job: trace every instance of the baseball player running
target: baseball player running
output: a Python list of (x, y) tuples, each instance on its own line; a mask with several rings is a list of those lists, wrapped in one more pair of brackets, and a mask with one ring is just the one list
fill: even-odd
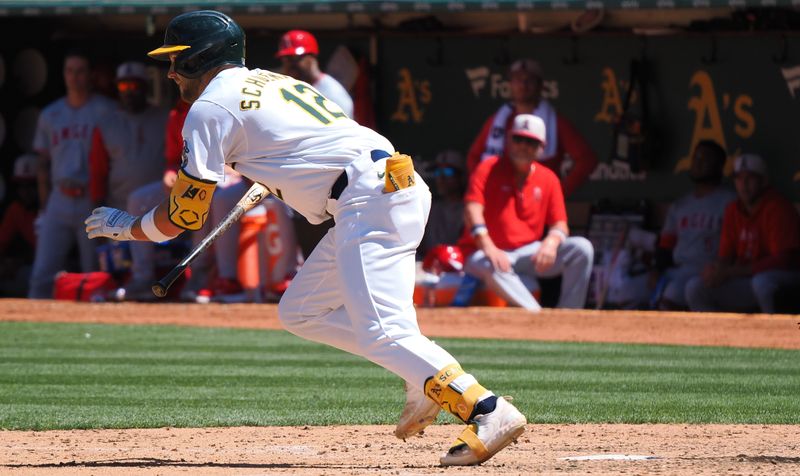
[(310, 256), (280, 301), (278, 314), (284, 326), (293, 334), (360, 355), (396, 374), (420, 390), (412, 393), (398, 432), (421, 430), (427, 422), (416, 418), (428, 412), (432, 401), (467, 424), (463, 431), (440, 461), (443, 466), (483, 463), (522, 434), (527, 420), (512, 404), (481, 386), (473, 376), (465, 372), (451, 355), (420, 333), (412, 300), (415, 267), (414, 252), (422, 237), (432, 197), (423, 180), (413, 171), (410, 157), (396, 153), (391, 143), (376, 132), (358, 125), (307, 83), (270, 71), (245, 68), (245, 35), (230, 17), (215, 11), (195, 11), (176, 16), (167, 27), (164, 45), (148, 53), (153, 58), (171, 61), (168, 77), (176, 82), (183, 98), (192, 105), (182, 131), (185, 142), (182, 167), (169, 198), (140, 218), (106, 206), (95, 209), (86, 222), (87, 236), (129, 240), (166, 241), (185, 231), (202, 227), (217, 182), (222, 181), (224, 164), (229, 164), (246, 177), (264, 184), (277, 197), (316, 224), (332, 216), (335, 224)]

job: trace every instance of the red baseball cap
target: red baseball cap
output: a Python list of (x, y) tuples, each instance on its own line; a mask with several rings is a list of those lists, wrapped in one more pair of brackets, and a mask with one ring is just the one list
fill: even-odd
[(291, 30), (284, 34), (280, 39), (278, 51), (275, 56), (277, 58), (288, 56), (299, 56), (308, 54), (319, 55), (319, 50), (317, 41), (311, 33), (301, 30)]

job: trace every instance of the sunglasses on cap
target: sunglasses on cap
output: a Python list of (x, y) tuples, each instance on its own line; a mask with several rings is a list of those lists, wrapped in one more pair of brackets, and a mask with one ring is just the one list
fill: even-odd
[(435, 178), (443, 177), (450, 178), (456, 176), (458, 172), (455, 168), (451, 167), (440, 167), (435, 170), (433, 174)]
[(141, 90), (143, 85), (139, 81), (135, 80), (121, 80), (117, 82), (117, 88), (119, 92), (125, 92), (136, 91)]
[(524, 136), (516, 135), (512, 135), (511, 140), (518, 144), (529, 145), (527, 146), (535, 147), (540, 145), (542, 142), (536, 139)]

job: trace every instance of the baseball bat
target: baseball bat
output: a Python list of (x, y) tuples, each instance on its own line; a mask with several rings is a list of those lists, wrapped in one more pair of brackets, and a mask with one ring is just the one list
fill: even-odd
[(234, 207), (214, 229), (197, 245), (168, 273), (162, 278), (152, 285), (152, 290), (155, 295), (160, 298), (165, 297), (169, 289), (172, 285), (191, 263), (234, 223), (244, 214), (263, 200), (269, 193), (266, 187), (258, 182), (254, 183)]

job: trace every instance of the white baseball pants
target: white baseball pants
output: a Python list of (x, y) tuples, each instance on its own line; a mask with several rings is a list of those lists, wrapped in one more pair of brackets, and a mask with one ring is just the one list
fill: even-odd
[(456, 362), (452, 356), (420, 333), (413, 304), (415, 251), (422, 238), (431, 204), (431, 193), (419, 175), (415, 186), (391, 193), (383, 193), (384, 180), (377, 175), (385, 171), (385, 159), (374, 162), (366, 154), (346, 168), (349, 184), (338, 200), (329, 200), (328, 211), (334, 216), (335, 224), (324, 237), (307, 260), (284, 295), (279, 305), (280, 319), (287, 330), (301, 337), (330, 345), (365, 358), (400, 376), (414, 386), (422, 388), (426, 379), (448, 365)]

